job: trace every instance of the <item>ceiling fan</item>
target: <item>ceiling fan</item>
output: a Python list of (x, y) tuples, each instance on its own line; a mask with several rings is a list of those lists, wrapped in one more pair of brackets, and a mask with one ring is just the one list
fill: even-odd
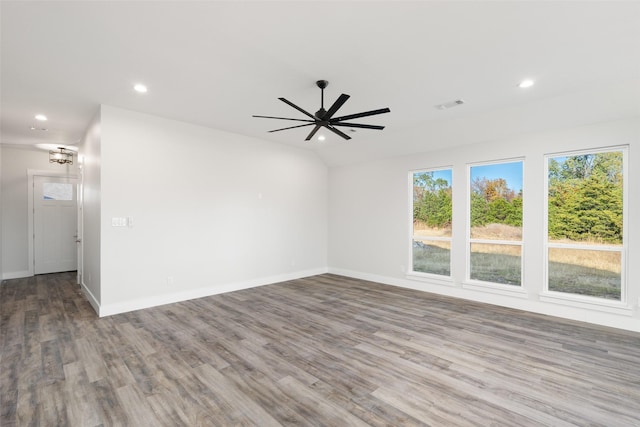
[(321, 107), (314, 115), (308, 112), (282, 97), (278, 99), (299, 111), (311, 119), (302, 119), (256, 115), (251, 117), (275, 119), (305, 122), (304, 124), (277, 129), (268, 132), (274, 132), (314, 125), (314, 127), (304, 141), (310, 141), (322, 126), (334, 133), (347, 140), (352, 138), (335, 127), (344, 127), (383, 130), (384, 126), (344, 122), (348, 120), (391, 112), (389, 108), (386, 108), (337, 117), (333, 117), (337, 111), (351, 96), (342, 93), (328, 110), (324, 110), (324, 90), (328, 85), (329, 82), (325, 80), (319, 80), (315, 83), (321, 90)]

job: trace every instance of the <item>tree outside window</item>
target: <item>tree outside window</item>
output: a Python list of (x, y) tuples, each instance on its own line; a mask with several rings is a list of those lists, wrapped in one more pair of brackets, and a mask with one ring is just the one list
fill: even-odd
[(522, 223), (523, 193), (522, 189), (523, 161), (474, 165), (469, 167), (470, 185), (469, 233), (468, 256), (469, 261), (468, 280), (516, 286), (520, 286), (522, 279)]
[(412, 245), (412, 272), (451, 276), (451, 259), (452, 207), (452, 169), (447, 169), (412, 172), (412, 189), (413, 197), (412, 212), (413, 220)]
[(551, 291), (620, 301), (622, 297), (623, 246), (624, 150), (616, 150), (547, 157), (547, 289)]

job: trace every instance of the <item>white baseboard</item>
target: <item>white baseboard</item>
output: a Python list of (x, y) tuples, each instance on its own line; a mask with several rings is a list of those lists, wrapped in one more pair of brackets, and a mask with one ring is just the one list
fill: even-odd
[(3, 272), (2, 276), (2, 280), (8, 280), (22, 278), (29, 277), (33, 276), (33, 273), (32, 273), (27, 270), (26, 271), (8, 272)]
[[(333, 268), (329, 267), (328, 271), (329, 273), (368, 281), (400, 287), (452, 296), (457, 296), (454, 288), (450, 284), (444, 285), (426, 280), (414, 280), (395, 278), (368, 273), (345, 269)], [(433, 290), (434, 286), (440, 286), (451, 289), (451, 292), (443, 292), (447, 289), (440, 290), (442, 291)]]
[(516, 309), (577, 321), (636, 332), (640, 332), (640, 319), (632, 315), (632, 310), (625, 310), (625, 314), (619, 314), (603, 311), (558, 304), (538, 300), (536, 296), (531, 299), (524, 299), (520, 297), (513, 297), (474, 290), (458, 286), (443, 285), (435, 282), (431, 282), (389, 277), (345, 269), (329, 267), (328, 273), (395, 286), (417, 290), (489, 304)]
[(100, 304), (98, 300), (89, 289), (84, 282), (84, 277), (81, 284), (81, 288), (83, 293), (92, 307), (93, 307), (94, 311), (99, 315), (100, 311)]
[(100, 317), (102, 317), (153, 307), (219, 294), (282, 282), (327, 273), (327, 268), (313, 269), (278, 275), (225, 284), (220, 284), (209, 287), (196, 289), (187, 291), (155, 296), (117, 303), (101, 305), (94, 298), (94, 302), (89, 298), (92, 305)]

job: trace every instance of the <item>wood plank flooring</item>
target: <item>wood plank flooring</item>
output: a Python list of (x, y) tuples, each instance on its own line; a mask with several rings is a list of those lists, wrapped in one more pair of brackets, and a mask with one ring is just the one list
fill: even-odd
[(98, 319), (74, 282), (75, 274), (65, 273), (5, 281), (0, 287), (0, 424), (4, 426), (532, 426), (640, 426), (640, 335), (327, 274)]

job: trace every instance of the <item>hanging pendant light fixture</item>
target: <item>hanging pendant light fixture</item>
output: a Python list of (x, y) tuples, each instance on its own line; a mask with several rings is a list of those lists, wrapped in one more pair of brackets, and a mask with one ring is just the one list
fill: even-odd
[(73, 165), (73, 151), (66, 149), (63, 147), (58, 147), (58, 151), (54, 150), (49, 151), (49, 159), (50, 163), (67, 164)]

